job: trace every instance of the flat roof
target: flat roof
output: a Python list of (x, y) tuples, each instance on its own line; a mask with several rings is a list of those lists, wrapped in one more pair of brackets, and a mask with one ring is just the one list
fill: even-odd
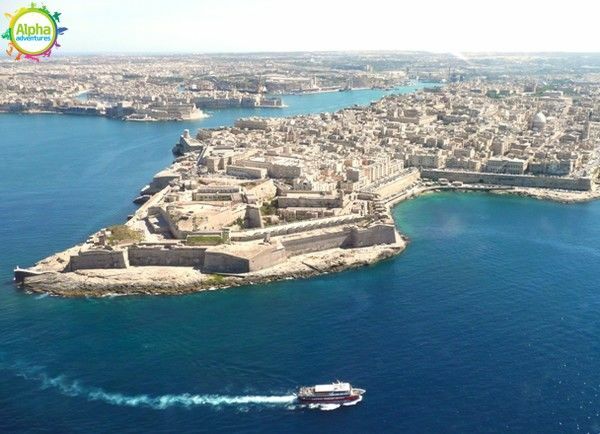
[(320, 393), (339, 391), (350, 391), (351, 387), (349, 383), (334, 383), (332, 384), (316, 385), (314, 388), (315, 392)]

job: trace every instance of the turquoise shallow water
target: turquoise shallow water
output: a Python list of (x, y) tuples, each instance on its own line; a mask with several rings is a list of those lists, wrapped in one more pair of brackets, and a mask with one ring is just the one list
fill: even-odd
[[(51, 116), (0, 116), (4, 156), (0, 163), (0, 279), (0, 431), (99, 432), (330, 432), (336, 430), (353, 432), (596, 432), (600, 430), (599, 366), (600, 304), (598, 273), (600, 262), (600, 203), (565, 205), (520, 198), (469, 194), (435, 194), (401, 204), (393, 212), (400, 228), (412, 239), (403, 255), (367, 268), (300, 281), (291, 281), (177, 297), (128, 297), (72, 300), (27, 295), (15, 290), (10, 281), (12, 266), (24, 265), (81, 240), (99, 227), (123, 219), (133, 208), (130, 201), (140, 187), (171, 159), (170, 147), (184, 124), (128, 124), (100, 119)], [(328, 381), (339, 377), (368, 390), (363, 403), (329, 412), (296, 408), (288, 400), (297, 385)]]

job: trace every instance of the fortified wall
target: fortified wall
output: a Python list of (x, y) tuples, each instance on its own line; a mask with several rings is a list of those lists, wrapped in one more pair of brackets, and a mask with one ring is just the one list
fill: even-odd
[(71, 256), (69, 265), (65, 271), (74, 271), (80, 269), (113, 268), (126, 268), (130, 266), (172, 266), (193, 267), (207, 273), (246, 273), (270, 267), (283, 261), (290, 256), (336, 248), (354, 248), (385, 244), (392, 244), (398, 242), (398, 235), (393, 223), (378, 223), (365, 228), (350, 226), (335, 228), (318, 233), (314, 231), (290, 237), (283, 237), (267, 242), (254, 242), (231, 244), (224, 244), (216, 246), (185, 246), (177, 244), (147, 244), (131, 245), (119, 250), (114, 250), (99, 248), (88, 249), (84, 246), (77, 255)]
[(123, 250), (92, 249), (88, 250), (82, 249), (78, 254), (71, 256), (70, 261), (65, 271), (75, 271), (79, 269), (110, 269), (127, 268), (129, 265), (127, 251)]
[(479, 172), (459, 171), (432, 169), (421, 169), (421, 177), (436, 180), (444, 178), (451, 182), (456, 181), (472, 184), (482, 183), (484, 184), (505, 185), (517, 187), (545, 188), (584, 191), (592, 191), (594, 188), (594, 184), (591, 178), (585, 177), (580, 178), (558, 177), (523, 175), (495, 174)]
[(288, 257), (285, 248), (279, 243), (270, 244), (264, 243), (262, 244), (253, 246), (249, 249), (243, 249), (239, 250), (233, 249), (229, 246), (224, 246), (210, 249), (206, 251), (205, 261), (201, 270), (210, 273), (245, 273), (264, 269), (282, 262)]
[(342, 228), (344, 229), (311, 236), (300, 237), (284, 240), (282, 243), (290, 256), (341, 247), (342, 248), (346, 248), (351, 247), (349, 240), (350, 238), (350, 232), (349, 228)]
[(281, 236), (288, 235), (319, 229), (360, 222), (369, 219), (365, 216), (351, 214), (347, 215), (314, 219), (306, 221), (273, 226), (261, 229), (250, 230), (235, 232), (231, 234), (231, 241), (246, 241), (262, 239), (268, 236)]
[(159, 245), (151, 246), (138, 245), (127, 248), (129, 264), (133, 266), (173, 266), (196, 267), (202, 267), (204, 264), (206, 247), (195, 247)]
[(301, 193), (293, 192), (285, 193), (277, 197), (277, 203), (279, 208), (299, 207), (304, 208), (311, 208), (315, 207), (320, 208), (343, 208), (349, 199), (345, 197), (343, 193), (337, 194), (324, 194), (320, 192), (305, 191)]
[(398, 241), (397, 232), (393, 224), (376, 224), (367, 228), (359, 228), (355, 226), (346, 227), (336, 231), (332, 231), (324, 233), (287, 239), (282, 241), (288, 255), (291, 256), (336, 248), (356, 248), (382, 244), (392, 244)]

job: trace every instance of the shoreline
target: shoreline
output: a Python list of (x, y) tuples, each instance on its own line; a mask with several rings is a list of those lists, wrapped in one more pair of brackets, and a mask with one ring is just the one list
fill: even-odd
[(514, 188), (510, 190), (494, 190), (490, 191), (491, 194), (502, 195), (512, 195), (530, 198), (539, 200), (543, 200), (566, 204), (571, 204), (584, 203), (599, 199), (600, 199), (600, 191), (580, 192), (572, 192), (557, 190), (532, 189), (524, 188)]
[(424, 186), (420, 186), (407, 191), (397, 196), (385, 200), (387, 207), (393, 207), (407, 200), (416, 198), (424, 194), (449, 192), (460, 193), (483, 193), (495, 195), (510, 195), (548, 201), (565, 204), (571, 204), (584, 203), (600, 199), (600, 191), (588, 191), (584, 192), (561, 190), (536, 188), (499, 186), (482, 184), (466, 184), (459, 186), (446, 185)]
[[(102, 118), (124, 122), (144, 122), (161, 123), (176, 122), (181, 123), (197, 121), (211, 117), (210, 113), (204, 112), (204, 115), (187, 119), (130, 119), (106, 116), (105, 114), (93, 113), (72, 113), (55, 110), (33, 109), (14, 111), (0, 109), (0, 115), (6, 114), (21, 115), (59, 115), (79, 117), (87, 117)], [(372, 90), (385, 90), (394, 91), (405, 87), (416, 86), (422, 84), (424, 88), (429, 85), (434, 86), (439, 86), (439, 83), (424, 81), (418, 81), (414, 83), (407, 83), (394, 86), (390, 89), (380, 89), (372, 87), (356, 88), (349, 89), (344, 92), (360, 92)], [(207, 110), (208, 112), (232, 109), (279, 109), (290, 108), (285, 102), (281, 106), (261, 105), (253, 107), (244, 107), (240, 106), (232, 107), (209, 108), (197, 107), (200, 111)], [(267, 96), (275, 97), (298, 96), (335, 93), (340, 92), (341, 88), (338, 89), (313, 92), (300, 92), (276, 93), (268, 94)], [(77, 93), (74, 97), (76, 98), (81, 95), (90, 92), (90, 89)], [(367, 102), (360, 105), (367, 105)]]
[(35, 115), (55, 115), (75, 117), (79, 117), (102, 118), (122, 122), (144, 122), (159, 123), (178, 122), (176, 123), (191, 122), (204, 119), (211, 117), (206, 113), (200, 116), (187, 119), (158, 119), (154, 118), (130, 119), (106, 116), (105, 114), (81, 113), (70, 113), (58, 111), (46, 110), (39, 110), (17, 111), (18, 112), (0, 110), (0, 115), (20, 115), (24, 116)]
[[(228, 274), (207, 274), (190, 267), (164, 267), (160, 266), (132, 267), (124, 269), (90, 269), (64, 273), (60, 270), (68, 260), (69, 255), (79, 249), (80, 245), (75, 246), (39, 261), (31, 270), (38, 269), (41, 273), (35, 276), (26, 277), (18, 287), (29, 293), (45, 294), (67, 297), (98, 297), (132, 295), (176, 295), (241, 286), (260, 284), (293, 279), (303, 279), (372, 265), (400, 254), (408, 247), (408, 237), (395, 228), (398, 234), (398, 243), (358, 248), (336, 248), (289, 257), (284, 262), (265, 269), (240, 275)], [(600, 198), (600, 192), (576, 192), (523, 188), (508, 188), (499, 186), (479, 185), (447, 186), (418, 186), (386, 201), (386, 205), (389, 209), (403, 202), (426, 194), (446, 192), (460, 193), (479, 192), (496, 195), (513, 195), (568, 204), (588, 202)]]
[[(408, 244), (407, 239), (401, 237), (396, 244), (379, 245), (367, 247), (347, 249), (337, 248), (294, 256), (275, 266), (242, 275), (212, 274), (205, 274), (194, 268), (186, 267), (131, 267), (124, 269), (91, 269), (65, 273), (58, 271), (47, 271), (35, 276), (27, 277), (18, 287), (28, 293), (43, 294), (66, 297), (98, 297), (130, 295), (178, 295), (225, 288), (260, 284), (293, 279), (303, 279), (368, 266), (402, 253)], [(74, 247), (47, 259), (54, 259), (71, 251)]]

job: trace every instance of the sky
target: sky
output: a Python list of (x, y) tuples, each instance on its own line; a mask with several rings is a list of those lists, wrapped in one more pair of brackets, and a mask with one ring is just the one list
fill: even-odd
[[(529, 0), (363, 0), (95, 0), (48, 0), (37, 4), (45, 4), (52, 11), (61, 11), (61, 25), (70, 28), (61, 39), (62, 51), (68, 53), (199, 53), (226, 52), (315, 51), (401, 50), (463, 53), (497, 51), (523, 52), (550, 51), (600, 52), (600, 38), (595, 30), (600, 19), (600, 2), (593, 0), (578, 0), (541, 2)], [(31, 1), (0, 0), (0, 12), (11, 12)], [(8, 20), (3, 16), (0, 21), (0, 33), (7, 28)]]

